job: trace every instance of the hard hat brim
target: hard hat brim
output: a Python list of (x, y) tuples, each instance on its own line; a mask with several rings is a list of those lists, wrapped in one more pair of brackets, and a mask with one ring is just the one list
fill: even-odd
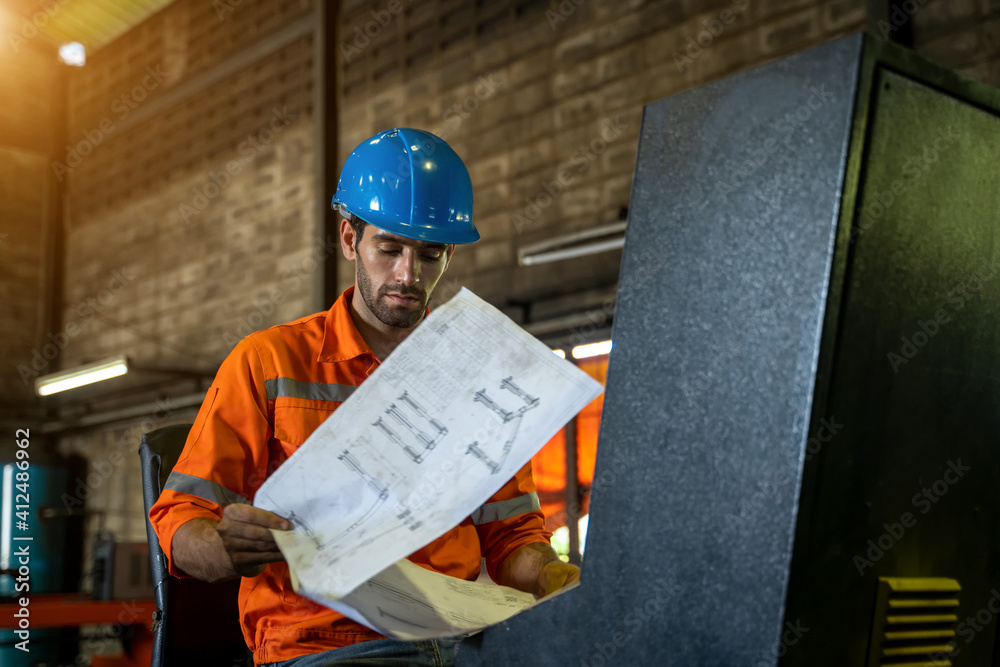
[(481, 236), (474, 227), (464, 230), (449, 229), (446, 236), (441, 235), (441, 229), (406, 224), (402, 224), (386, 221), (372, 222), (367, 220), (362, 216), (352, 212), (346, 204), (334, 197), (330, 207), (335, 211), (341, 208), (341, 213), (345, 210), (369, 225), (406, 238), (433, 243), (454, 244), (459, 245), (473, 243), (480, 240)]

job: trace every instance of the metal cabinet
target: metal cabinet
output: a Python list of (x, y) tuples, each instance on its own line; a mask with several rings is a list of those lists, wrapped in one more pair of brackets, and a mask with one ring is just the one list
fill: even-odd
[[(651, 104), (644, 113), (618, 293), (582, 586), (461, 644), (458, 664), (667, 665), (865, 665), (879, 577), (948, 577), (961, 582), (959, 617), (985, 609), (1000, 580), (1000, 107), (1000, 93), (876, 39), (858, 34)], [(986, 666), (995, 658), (995, 619), (966, 644), (960, 636), (955, 664)]]

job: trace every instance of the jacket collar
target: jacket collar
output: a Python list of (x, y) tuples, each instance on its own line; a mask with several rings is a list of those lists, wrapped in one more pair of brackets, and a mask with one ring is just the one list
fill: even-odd
[(374, 353), (359, 332), (350, 314), (350, 304), (356, 287), (352, 286), (344, 291), (326, 314), (323, 348), (317, 360), (321, 363), (342, 362), (367, 354), (374, 357)]

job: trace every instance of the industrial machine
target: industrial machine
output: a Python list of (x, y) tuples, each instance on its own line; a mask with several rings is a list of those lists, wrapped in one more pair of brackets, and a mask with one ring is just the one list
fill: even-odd
[(577, 665), (780, 665), (784, 667), (864, 665), (987, 666), (1000, 664), (996, 616), (1000, 606), (1000, 301), (1000, 93), (873, 37), (857, 34), (646, 106), (630, 203), (581, 587), (460, 645), (458, 665), (552, 664)]

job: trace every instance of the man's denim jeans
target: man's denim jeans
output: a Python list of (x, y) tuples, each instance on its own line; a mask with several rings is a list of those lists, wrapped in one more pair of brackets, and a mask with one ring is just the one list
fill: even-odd
[(303, 656), (279, 663), (274, 663), (261, 667), (325, 667), (329, 665), (340, 667), (356, 666), (361, 667), (452, 667), (455, 663), (455, 647), (459, 640), (455, 639), (445, 639), (415, 642), (405, 642), (389, 639), (382, 639), (357, 643), (349, 646), (320, 653)]

